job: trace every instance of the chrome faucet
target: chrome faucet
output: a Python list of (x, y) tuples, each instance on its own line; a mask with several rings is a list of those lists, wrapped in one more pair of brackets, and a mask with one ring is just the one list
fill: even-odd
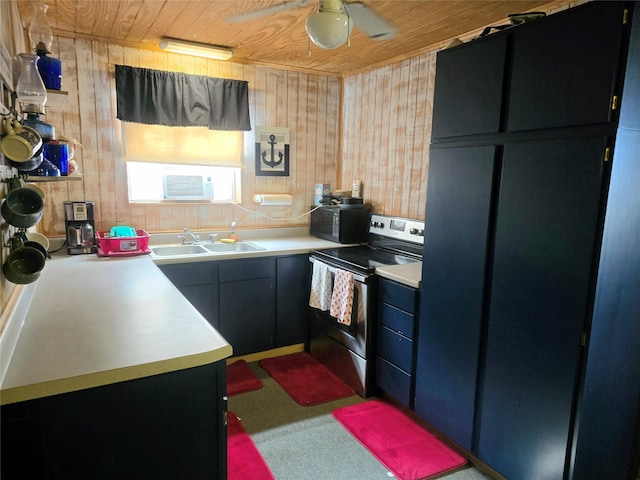
[(184, 233), (188, 235), (192, 240), (188, 242), (186, 236), (178, 236), (178, 238), (182, 238), (182, 244), (192, 244), (200, 241), (200, 236), (195, 234), (187, 227), (184, 228)]

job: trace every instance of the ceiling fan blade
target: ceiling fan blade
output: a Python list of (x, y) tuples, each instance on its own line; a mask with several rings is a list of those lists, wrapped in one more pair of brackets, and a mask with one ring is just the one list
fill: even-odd
[(386, 19), (364, 4), (360, 2), (354, 2), (350, 3), (344, 2), (344, 5), (355, 26), (361, 30), (371, 38), (377, 40), (386, 40), (395, 37), (398, 29)]
[(305, 6), (310, 0), (294, 0), (292, 1), (285, 1), (279, 4), (249, 12), (242, 13), (225, 18), (230, 23), (235, 23), (247, 21), (255, 19), (274, 14), (279, 12), (301, 7)]

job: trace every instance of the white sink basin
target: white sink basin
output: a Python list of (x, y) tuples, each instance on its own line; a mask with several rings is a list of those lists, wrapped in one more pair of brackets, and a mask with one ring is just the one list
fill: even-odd
[(157, 256), (197, 255), (217, 253), (247, 252), (265, 250), (263, 248), (248, 242), (239, 242), (230, 244), (226, 243), (203, 244), (195, 245), (177, 245), (155, 246), (151, 247), (152, 252)]
[(209, 252), (200, 245), (178, 245), (176, 246), (158, 246), (150, 247), (153, 253), (158, 256), (166, 256), (184, 255), (203, 254)]
[(264, 248), (259, 247), (253, 244), (246, 242), (230, 243), (218, 243), (212, 244), (202, 245), (203, 247), (211, 252), (240, 252), (255, 251), (264, 250)]

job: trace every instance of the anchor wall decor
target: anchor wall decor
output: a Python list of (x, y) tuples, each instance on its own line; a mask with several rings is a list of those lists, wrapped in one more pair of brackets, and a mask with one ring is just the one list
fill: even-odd
[(255, 172), (256, 176), (289, 176), (289, 129), (280, 127), (256, 127), (256, 132), (255, 149), (256, 155)]

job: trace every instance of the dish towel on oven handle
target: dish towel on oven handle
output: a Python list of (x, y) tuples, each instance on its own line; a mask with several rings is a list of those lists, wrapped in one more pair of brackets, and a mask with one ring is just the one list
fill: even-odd
[(313, 262), (313, 269), (309, 304), (311, 307), (325, 311), (329, 310), (331, 305), (331, 273), (328, 265), (318, 261)]
[(339, 322), (346, 325), (350, 325), (352, 316), (354, 285), (353, 273), (345, 270), (336, 269), (333, 292), (332, 293), (330, 315), (338, 319)]

